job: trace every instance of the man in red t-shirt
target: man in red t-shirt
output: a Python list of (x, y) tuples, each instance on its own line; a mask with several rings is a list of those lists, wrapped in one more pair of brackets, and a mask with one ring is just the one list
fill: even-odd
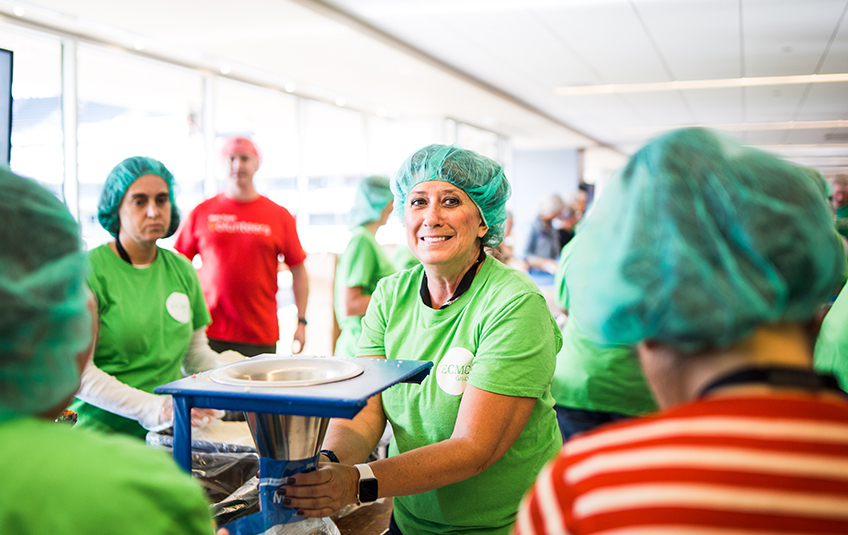
[(213, 320), (207, 332), (211, 346), (216, 352), (231, 349), (249, 356), (265, 353), (275, 353), (279, 334), (276, 299), (278, 266), (282, 260), (291, 271), (294, 298), (298, 313), (298, 323), (294, 334), (293, 353), (300, 353), (305, 341), (306, 310), (308, 294), (308, 277), (304, 264), (306, 255), (299, 241), (294, 217), (284, 208), (258, 193), (254, 187), (253, 176), (261, 164), (261, 155), (251, 140), (241, 137), (226, 139), (221, 151), (228, 177), (224, 191), (198, 205), (183, 222), (177, 234), (175, 249), (190, 259), (199, 254), (203, 263), (199, 271), (202, 288)]

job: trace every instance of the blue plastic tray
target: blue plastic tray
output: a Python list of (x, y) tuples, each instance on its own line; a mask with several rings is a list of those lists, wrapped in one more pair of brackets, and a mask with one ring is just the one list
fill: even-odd
[(346, 360), (353, 360), (365, 369), (361, 375), (347, 380), (319, 385), (290, 387), (250, 387), (227, 385), (213, 382), (210, 377), (211, 371), (184, 378), (155, 388), (154, 393), (172, 395), (174, 399), (174, 457), (178, 464), (189, 472), (191, 467), (190, 448), (190, 424), (189, 415), (191, 408), (208, 408), (225, 410), (308, 416), (353, 418), (366, 404), (370, 397), (400, 382), (420, 383), (430, 372), (431, 362), (361, 358), (357, 359), (344, 359), (333, 357), (309, 357), (297, 356), (297, 358), (312, 358)]

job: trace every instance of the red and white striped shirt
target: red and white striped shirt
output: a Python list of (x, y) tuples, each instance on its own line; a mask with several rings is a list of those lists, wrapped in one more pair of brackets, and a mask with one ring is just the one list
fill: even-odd
[(518, 535), (555, 534), (665, 535), (838, 534), (848, 534), (848, 401), (803, 394), (765, 395), (721, 397), (697, 401), (658, 415), (616, 424), (579, 436), (566, 443), (560, 455), (545, 468), (521, 506), (514, 533)]

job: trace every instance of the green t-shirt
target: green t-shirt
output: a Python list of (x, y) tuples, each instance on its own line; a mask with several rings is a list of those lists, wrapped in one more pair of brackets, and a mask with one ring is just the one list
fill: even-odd
[(818, 371), (834, 375), (838, 379), (843, 390), (848, 390), (848, 327), (848, 292), (845, 285), (824, 319), (816, 342), (814, 356), (814, 368)]
[(344, 289), (357, 286), (362, 287), (364, 295), (372, 295), (379, 280), (395, 272), (395, 268), (381, 247), (376, 241), (373, 233), (363, 225), (352, 229), (352, 234), (345, 251), (338, 259), (335, 277), (335, 313), (341, 332), (335, 347), (334, 355), (340, 357), (353, 357), (361, 330), (360, 323), (363, 316), (345, 316), (343, 312)]
[(423, 304), (419, 293), (424, 267), (418, 266), (381, 280), (363, 321), (357, 356), (385, 356), (390, 359), (433, 361), (432, 373), (420, 384), (398, 384), (382, 393), (383, 408), (393, 428), (390, 456), (451, 438), (465, 384), (497, 394), (539, 398), (524, 429), (507, 454), (479, 475), (429, 492), (394, 498), (394, 515), (402, 532), (412, 534), (508, 534), (521, 500), (545, 464), (561, 448), (561, 437), (553, 408), (550, 385), (561, 337), (542, 294), (528, 276), (487, 257), (466, 293), (445, 309), (435, 310)]
[[(591, 342), (572, 314), (562, 329), (563, 345), (558, 355), (552, 387), (552, 393), (557, 405), (575, 409), (631, 415), (638, 415), (657, 410), (657, 405), (644, 378), (634, 348), (623, 346), (602, 346)], [(575, 260), (571, 254), (580, 234), (563, 247), (555, 280), (556, 297), (557, 303), (564, 310), (569, 310), (568, 291), (565, 282), (565, 276), (569, 263)]]
[(848, 238), (848, 205), (840, 207), (836, 211), (836, 228), (839, 234)]
[(408, 246), (404, 243), (397, 245), (392, 256), (392, 263), (398, 271), (406, 270), (421, 263), (412, 253)]
[(30, 418), (21, 418), (0, 424), (0, 456), (3, 460), (3, 473), (0, 483), (0, 533), (35, 535), (152, 535), (212, 535), (212, 520), (205, 495), (197, 482), (180, 470), (167, 453), (155, 450), (127, 437), (76, 431), (68, 426)]
[[(101, 326), (93, 363), (103, 371), (132, 387), (151, 393), (155, 387), (182, 378), (181, 366), (193, 332), (209, 323), (210, 318), (195, 270), (185, 258), (160, 248), (154, 262), (146, 268), (137, 268), (125, 262), (105, 244), (92, 250), (89, 255), (91, 267), (89, 283), (98, 301)], [(120, 432), (142, 437), (148, 432), (138, 423), (75, 399), (70, 409), (80, 414), (76, 428), (95, 428), (109, 432)]]

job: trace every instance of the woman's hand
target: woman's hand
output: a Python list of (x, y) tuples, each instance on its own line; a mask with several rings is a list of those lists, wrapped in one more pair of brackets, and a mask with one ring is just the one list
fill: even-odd
[[(192, 427), (202, 427), (208, 424), (214, 419), (220, 417), (220, 412), (214, 409), (208, 409), (192, 408), (190, 412), (190, 421)], [(162, 407), (159, 414), (159, 424), (173, 423), (173, 399), (169, 397)]]
[(342, 507), (348, 504), (357, 502), (357, 492), (359, 477), (359, 472), (355, 467), (336, 463), (321, 464), (318, 470), (297, 474), (289, 478), (287, 483), (276, 492), (283, 497), (283, 505), (296, 509), (298, 516), (319, 518), (331, 516), (337, 514)]

